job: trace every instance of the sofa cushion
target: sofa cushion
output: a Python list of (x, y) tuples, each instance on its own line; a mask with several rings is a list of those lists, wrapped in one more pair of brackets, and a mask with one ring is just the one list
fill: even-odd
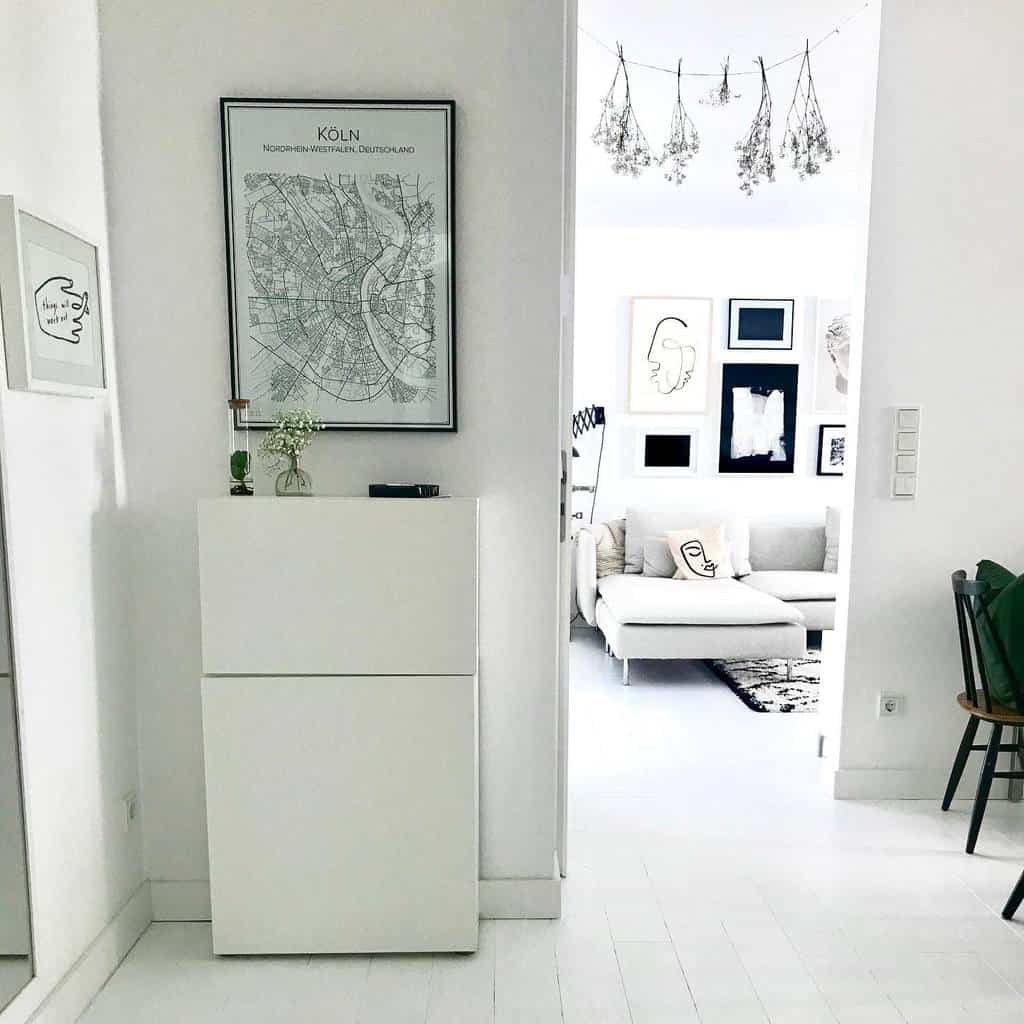
[(693, 581), (657, 578), (632, 574), (603, 577), (598, 584), (599, 593), (614, 617), (620, 624), (673, 624), (716, 625), (803, 624), (803, 618), (799, 611), (766, 594), (735, 580)]
[[(822, 570), (825, 556), (825, 527), (823, 522), (816, 524), (766, 521), (751, 524), (749, 528), (749, 555), (752, 570)], [(628, 566), (628, 537), (627, 533), (627, 570)]]
[(837, 576), (832, 572), (799, 570), (763, 570), (753, 572), (741, 580), (743, 584), (783, 601), (834, 601), (836, 597)]
[(677, 505), (626, 507), (625, 570), (627, 574), (644, 572), (644, 542), (654, 539), (663, 540), (670, 530), (712, 526), (725, 523), (732, 564), (737, 575), (742, 576), (750, 571), (749, 556), (749, 530), (745, 519), (733, 510), (717, 509), (681, 502)]

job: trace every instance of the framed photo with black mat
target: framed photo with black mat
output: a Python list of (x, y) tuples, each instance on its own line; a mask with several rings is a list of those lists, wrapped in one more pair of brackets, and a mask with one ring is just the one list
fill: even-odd
[(299, 408), (318, 414), (327, 429), (456, 431), (455, 330), (455, 103), (449, 100), (358, 100), (225, 98), (221, 100), (232, 398), (249, 400), (249, 426), (269, 428), (277, 412)]
[(822, 424), (819, 428), (817, 459), (817, 476), (843, 476), (845, 471), (846, 441), (846, 425)]
[(719, 463), (719, 473), (790, 474), (794, 472), (794, 458), (799, 367), (795, 364), (768, 364), (724, 363), (723, 368)]
[(793, 350), (795, 299), (743, 299), (731, 298), (729, 302), (729, 319), (728, 348), (734, 350)]
[(635, 471), (637, 476), (671, 477), (696, 476), (700, 436), (696, 431), (650, 431), (640, 430), (637, 436), (636, 460)]

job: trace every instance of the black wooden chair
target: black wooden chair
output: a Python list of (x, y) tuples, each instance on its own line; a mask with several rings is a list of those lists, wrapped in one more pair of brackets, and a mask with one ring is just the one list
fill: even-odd
[[(942, 804), (942, 811), (949, 809), (970, 754), (974, 751), (986, 751), (970, 823), (966, 848), (967, 854), (973, 854), (983, 819), (993, 779), (1024, 779), (1024, 770), (995, 771), (999, 753), (1013, 753), (1018, 760), (1022, 755), (1022, 730), (1024, 714), (994, 701), (991, 696), (988, 671), (979, 641), (979, 619), (984, 621), (990, 636), (994, 637), (998, 655), (1012, 688), (1016, 706), (1024, 709), (1024, 691), (1011, 669), (1005, 652), (994, 630), (985, 603), (978, 599), (989, 589), (986, 582), (968, 579), (964, 569), (951, 574), (965, 686), (966, 690), (958, 695), (957, 701), (969, 716), (955, 759)], [(976, 733), (982, 721), (992, 724), (992, 730), (988, 744), (975, 744)], [(1013, 743), (1001, 743), (1004, 727), (1013, 729)], [(1021, 894), (1017, 900), (1024, 896), (1024, 888), (1018, 884)]]

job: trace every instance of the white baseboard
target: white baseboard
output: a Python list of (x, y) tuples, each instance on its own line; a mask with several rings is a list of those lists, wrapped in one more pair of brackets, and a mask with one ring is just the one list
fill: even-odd
[[(479, 884), (480, 917), (492, 919), (552, 919), (560, 917), (561, 903), (560, 879), (557, 874), (552, 877), (497, 879), (482, 879)], [(207, 921), (211, 919), (211, 906), (209, 882), (204, 880), (178, 881), (151, 881), (152, 899), (152, 920), (157, 921)]]
[(149, 882), (142, 882), (112, 919), (50, 991), (29, 1019), (30, 1024), (66, 1024), (80, 1017), (148, 926), (152, 919)]
[[(866, 769), (848, 768), (835, 770), (833, 791), (834, 797), (841, 800), (918, 799), (940, 801), (943, 795), (952, 763), (952, 750), (949, 764), (926, 769)], [(972, 799), (977, 782), (977, 764), (973, 771), (969, 765), (957, 793), (957, 799)], [(993, 799), (1006, 798), (1006, 784), (1000, 780), (995, 780), (991, 795)]]
[(561, 879), (557, 872), (551, 877), (496, 879), (482, 879), (479, 884), (480, 917), (484, 919), (558, 919), (561, 915)]
[(152, 894), (153, 921), (211, 921), (211, 907), (210, 884), (208, 880), (180, 880), (176, 881), (156, 880), (150, 882)]

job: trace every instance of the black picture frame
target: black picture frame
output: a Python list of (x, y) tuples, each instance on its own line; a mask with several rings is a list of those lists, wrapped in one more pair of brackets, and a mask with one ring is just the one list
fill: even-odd
[[(720, 433), (719, 474), (790, 474), (794, 473), (799, 372), (799, 364), (781, 363), (724, 363), (723, 367)], [(735, 392), (746, 388), (757, 394), (769, 395), (774, 392), (782, 392), (782, 433), (778, 436), (785, 457), (779, 459), (772, 453), (756, 453), (740, 456), (733, 455), (733, 438), (737, 417), (735, 406)]]
[[(820, 424), (818, 432), (816, 475), (822, 477), (842, 477), (845, 473), (845, 458), (846, 424)], [(833, 431), (842, 432), (843, 448), (843, 459), (840, 468), (836, 470), (823, 468), (826, 464), (825, 453), (826, 431)], [(832, 465), (830, 457), (827, 464)]]
[[(795, 299), (729, 298), (727, 349), (737, 351), (792, 351), (794, 342)], [(764, 330), (764, 337), (756, 337), (756, 324), (754, 337), (741, 338), (744, 312), (766, 314), (777, 313), (781, 320), (778, 337), (773, 336), (774, 330)]]
[[(443, 420), (418, 422), (410, 421), (395, 422), (353, 421), (321, 414), (326, 430), (405, 432), (458, 432), (457, 376), (456, 243), (456, 102), (451, 99), (342, 99), (255, 97), (220, 97), (226, 272), (228, 295), (229, 356), (232, 398), (258, 398), (250, 394), (243, 394), (239, 346), (239, 327), (247, 326), (248, 316), (237, 309), (236, 263), (238, 247), (233, 228), (233, 213), (230, 112), (240, 107), (288, 107), (328, 111), (361, 110), (386, 114), (388, 110), (409, 111), (435, 110), (444, 112), (444, 192), (446, 200), (446, 215), (440, 230), (444, 230), (445, 250), (443, 264), (446, 279), (442, 285), (435, 284), (433, 295), (436, 302), (446, 299), (446, 362), (447, 403)], [(253, 401), (249, 422), (251, 429), (269, 429), (272, 417), (260, 413), (259, 402)], [(310, 246), (317, 248), (310, 235)]]

